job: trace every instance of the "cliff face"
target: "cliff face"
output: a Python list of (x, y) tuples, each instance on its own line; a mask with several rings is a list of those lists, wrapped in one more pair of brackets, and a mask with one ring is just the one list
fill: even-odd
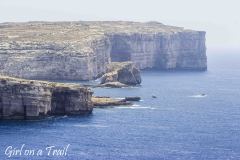
[(106, 66), (112, 61), (132, 61), (141, 69), (147, 68), (170, 69), (190, 69), (205, 70), (207, 67), (207, 63), (205, 41), (205, 32), (188, 30), (178, 27), (168, 26), (155, 22), (144, 23), (130, 22), (29, 22), (27, 23), (4, 23), (0, 24), (0, 72), (4, 74), (31, 79), (46, 79), (69, 80), (86, 80), (93, 79), (106, 71)]
[(149, 68), (166, 69), (187, 69), (206, 70), (207, 66), (206, 52), (205, 41), (205, 32), (188, 31), (184, 31), (171, 34), (134, 34), (130, 35), (118, 34), (114, 34), (110, 36), (110, 42), (112, 42), (112, 48), (111, 53), (112, 61), (133, 61), (141, 69)]
[(92, 104), (91, 99), (92, 93), (89, 89), (75, 85), (57, 83), (53, 83), (37, 81), (26, 80), (0, 76), (0, 119), (36, 119), (50, 115), (61, 115), (78, 114), (91, 113), (92, 109)]
[(92, 101), (91, 103), (92, 92), (88, 89), (84, 87), (75, 86), (73, 87), (66, 86), (66, 84), (64, 85), (61, 84), (61, 86), (56, 86), (52, 89), (51, 108), (51, 113), (54, 115), (76, 115), (90, 113), (92, 112)]

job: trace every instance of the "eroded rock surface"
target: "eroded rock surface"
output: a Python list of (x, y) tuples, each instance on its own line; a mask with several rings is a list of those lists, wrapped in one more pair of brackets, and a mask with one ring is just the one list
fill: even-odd
[(113, 22), (88, 22), (81, 21), (77, 22), (38, 22), (16, 23), (0, 23), (0, 72), (7, 75), (30, 79), (74, 80), (88, 80), (93, 79), (106, 71), (106, 66), (113, 61), (133, 61), (139, 69), (147, 68), (170, 69), (190, 69), (205, 70), (207, 67), (207, 63), (205, 41), (205, 32), (189, 30), (179, 27), (168, 26), (157, 22), (152, 22), (144, 23), (119, 21)]
[(102, 84), (96, 86), (99, 87), (104, 87), (115, 88), (119, 88), (130, 87), (128, 85), (115, 81), (113, 82), (105, 82), (107, 83), (102, 82)]
[(101, 84), (104, 85), (113, 85), (114, 87), (114, 83), (117, 86), (124, 87), (124, 85), (137, 85), (141, 83), (141, 81), (140, 70), (136, 68), (133, 62), (112, 62), (107, 66), (107, 70), (105, 74), (101, 77)]
[(131, 105), (133, 104), (125, 99), (119, 99), (108, 97), (92, 97), (92, 101), (95, 108), (102, 108), (109, 107), (118, 106), (127, 105)]
[(77, 85), (71, 84), (66, 84), (50, 82), (39, 81), (27, 80), (15, 78), (0, 76), (0, 119), (36, 119), (50, 115), (61, 115), (84, 114), (91, 113), (93, 108), (91, 98), (93, 93), (88, 88)]

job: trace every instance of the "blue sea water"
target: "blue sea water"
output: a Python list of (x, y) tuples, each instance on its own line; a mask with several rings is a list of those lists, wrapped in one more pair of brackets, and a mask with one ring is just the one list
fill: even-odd
[[(240, 160), (240, 54), (230, 53), (223, 54), (208, 54), (208, 72), (175, 72), (143, 71), (142, 76), (143, 82), (141, 87), (126, 88), (118, 89), (98, 88), (94, 89), (95, 95), (119, 97), (132, 96), (140, 96), (143, 100), (130, 107), (119, 107), (103, 109), (94, 109), (92, 115), (81, 117), (57, 117), (39, 121), (0, 121), (0, 159), (59, 159), (80, 160), (168, 160)], [(25, 143), (24, 149), (41, 149), (44, 151), (42, 156), (14, 156), (10, 158), (5, 155), (5, 151), (8, 146), (11, 146), (20, 148)], [(45, 149), (48, 146), (63, 147), (70, 144), (67, 152), (67, 156), (47, 156)], [(152, 98), (153, 95), (158, 98)]]

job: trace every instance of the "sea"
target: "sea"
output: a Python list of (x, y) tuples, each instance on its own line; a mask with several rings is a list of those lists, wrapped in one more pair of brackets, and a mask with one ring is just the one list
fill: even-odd
[(20, 159), (25, 160), (44, 159), (91, 160), (240, 160), (240, 53), (227, 52), (225, 53), (208, 53), (208, 69), (206, 72), (186, 71), (142, 71), (142, 83), (140, 87), (120, 88), (93, 88), (95, 96), (110, 96), (118, 98), (129, 96), (141, 96), (141, 102), (136, 102), (131, 106), (126, 106), (112, 107), (101, 109), (95, 109), (91, 115), (85, 116), (70, 116), (50, 117), (44, 120), (26, 121), (0, 121), (0, 160), (11, 159)]

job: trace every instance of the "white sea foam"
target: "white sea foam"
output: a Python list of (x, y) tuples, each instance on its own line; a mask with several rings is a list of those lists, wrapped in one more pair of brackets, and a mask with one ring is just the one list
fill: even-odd
[(139, 107), (141, 105), (135, 104), (133, 104), (132, 107)]
[(97, 82), (100, 82), (101, 80), (101, 78), (96, 79), (93, 81)]
[(114, 99), (120, 99), (121, 100), (126, 98), (117, 97), (117, 98)]
[(84, 124), (76, 124), (78, 125), (74, 125), (74, 127), (89, 128), (89, 127), (94, 128), (105, 128), (109, 127), (105, 125), (93, 124), (86, 125)]
[(131, 105), (133, 106), (119, 107), (116, 108), (120, 109), (151, 109), (152, 110), (157, 108), (151, 107), (145, 107), (138, 105)]
[(205, 94), (199, 94), (197, 95), (193, 95), (188, 97), (197, 98), (203, 98), (208, 96)]

